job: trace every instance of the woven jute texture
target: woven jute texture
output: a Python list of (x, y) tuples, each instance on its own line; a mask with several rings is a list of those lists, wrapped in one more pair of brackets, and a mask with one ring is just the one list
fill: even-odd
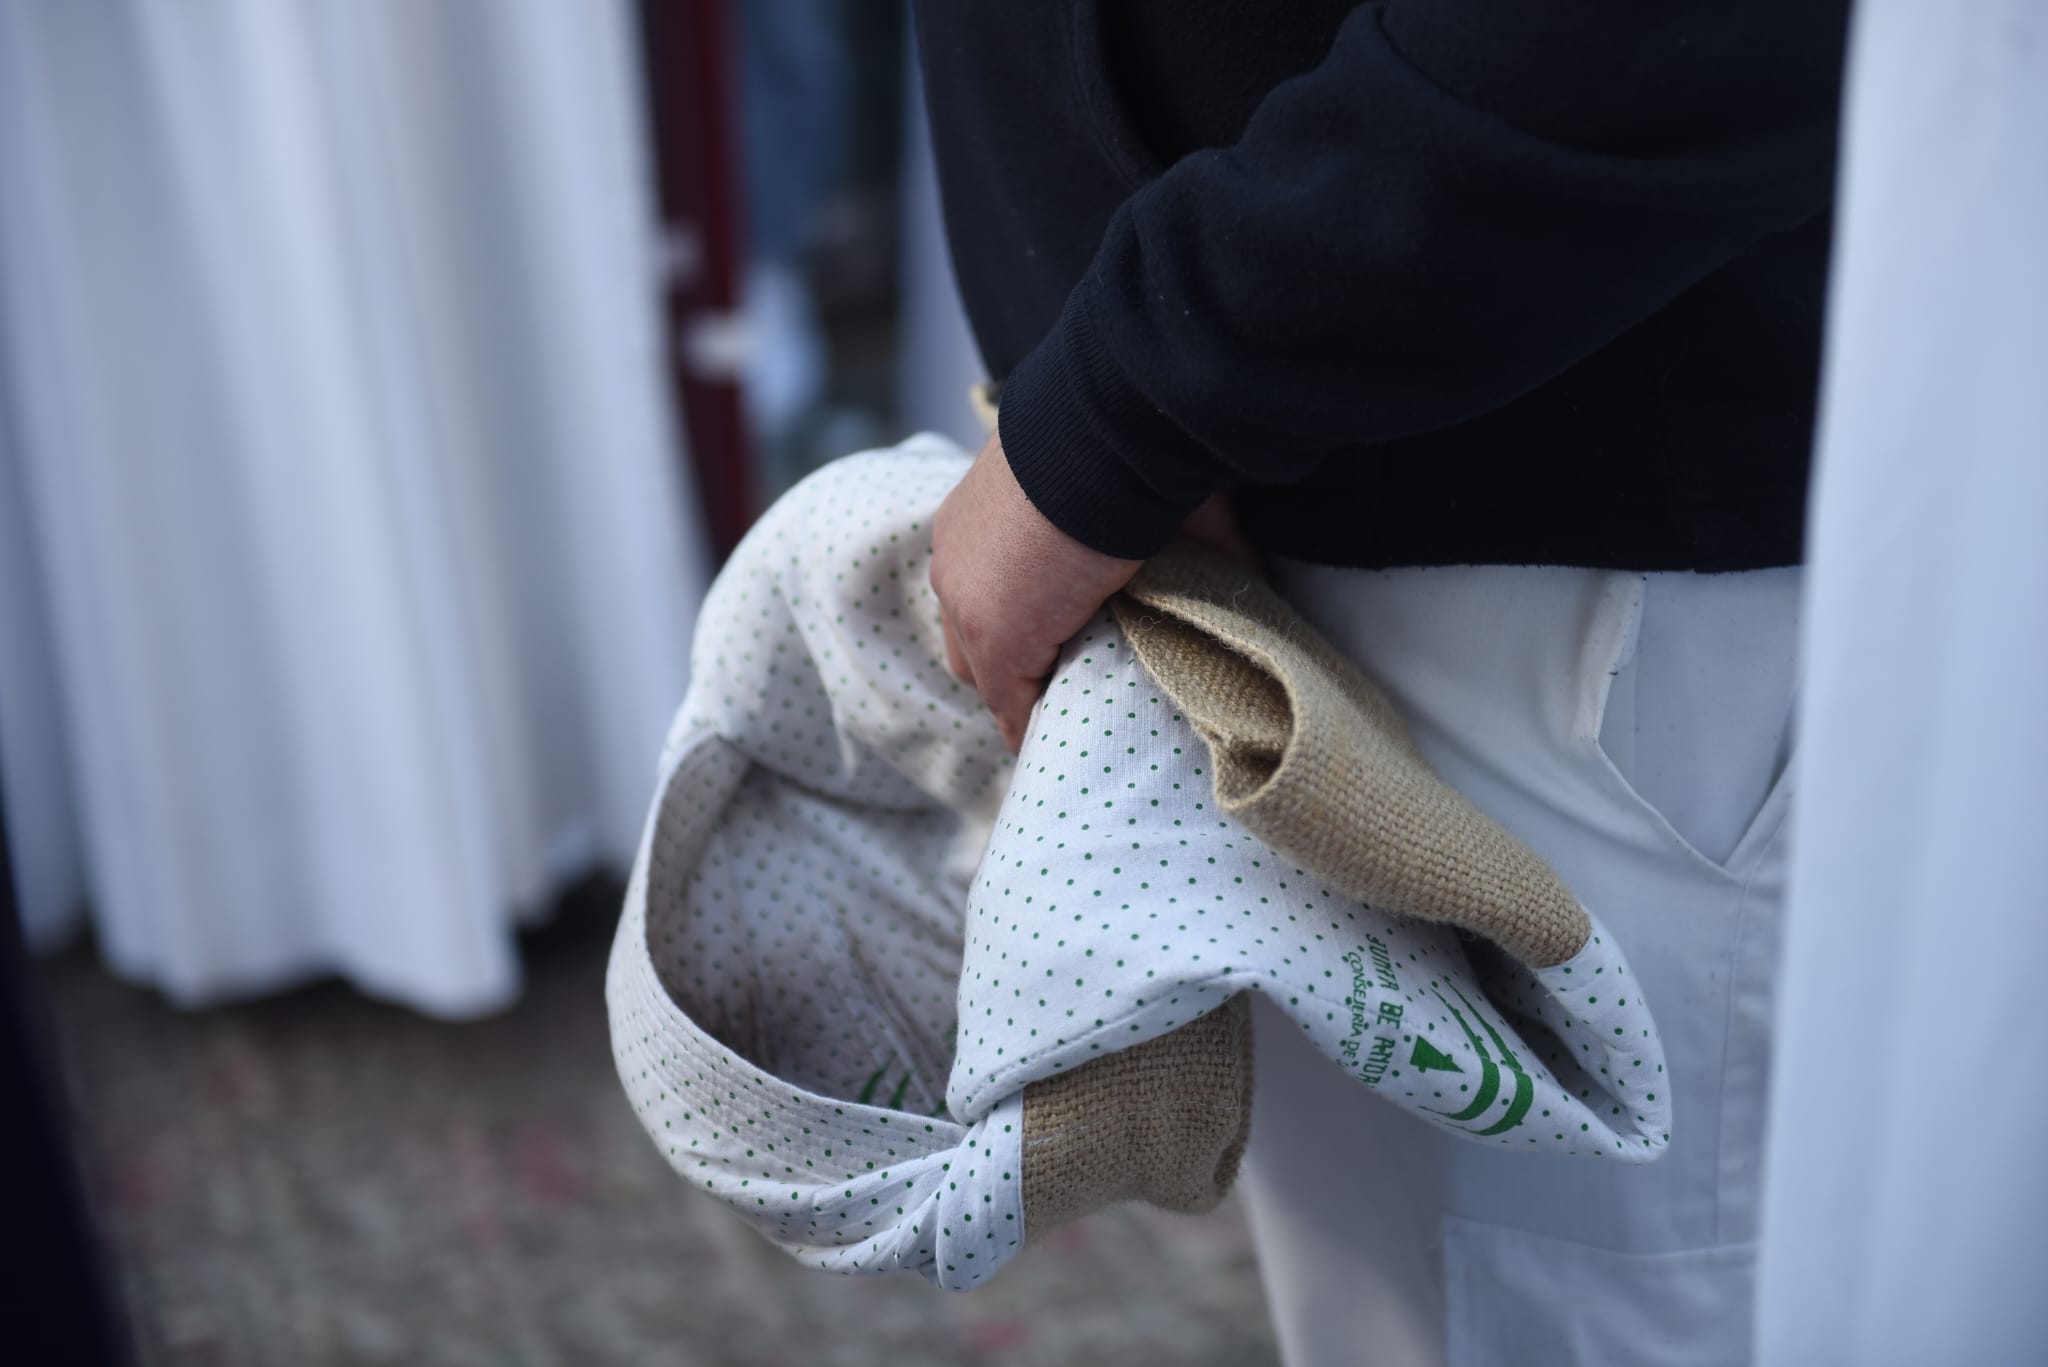
[(1185, 715), (1211, 751), (1215, 798), (1226, 814), (1334, 889), (1386, 911), (1452, 925), (1486, 937), (1532, 968), (1566, 961), (1586, 944), (1591, 925), (1577, 900), (1541, 858), (1458, 795), (1428, 767), (1386, 697), (1258, 578), (1206, 547), (1183, 541), (1147, 563), (1111, 608), (1146, 669)]
[(1248, 998), (1240, 994), (1218, 1009), (1153, 1041), (1108, 1055), (1028, 1087), (1025, 1092), (1022, 1178), (1026, 1239), (1119, 1201), (1141, 1200), (1174, 1212), (1199, 1213), (1214, 1208), (1233, 1183), (1249, 1132), (1252, 1096), (1251, 1022)]

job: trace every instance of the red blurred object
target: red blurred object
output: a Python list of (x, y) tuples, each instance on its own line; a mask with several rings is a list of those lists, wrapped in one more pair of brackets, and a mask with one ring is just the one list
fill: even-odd
[(642, 0), (639, 6), (649, 119), (655, 155), (659, 210), (672, 251), (665, 301), (670, 367), (710, 536), (720, 559), (729, 553), (754, 518), (751, 458), (736, 376), (693, 363), (688, 340), (704, 326), (732, 319), (738, 308), (742, 258), (742, 214), (737, 172), (731, 67), (733, 50), (723, 0)]

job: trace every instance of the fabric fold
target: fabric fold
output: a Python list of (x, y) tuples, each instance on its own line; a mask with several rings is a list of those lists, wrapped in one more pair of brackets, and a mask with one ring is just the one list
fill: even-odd
[[(916, 1271), (948, 1289), (978, 1285), (1035, 1235), (1122, 1199), (1200, 1212), (1227, 1192), (1247, 1139), (1252, 1089), (1248, 993), (1271, 997), (1337, 1066), (1389, 1101), (1483, 1143), (1636, 1162), (1655, 1157), (1669, 1137), (1657, 1035), (1620, 952), (1593, 916), (1574, 923), (1554, 902), (1562, 886), (1509, 837), (1479, 820), (1412, 755), (1396, 717), (1260, 588), (1146, 576), (1129, 633), (1106, 611), (1066, 649), (1014, 762), (976, 695), (949, 674), (929, 573), (931, 517), (969, 463), (950, 443), (920, 439), (835, 463), (777, 503), (737, 549), (700, 611), (691, 689), (671, 728), (606, 986), (616, 1067), (642, 1125), (676, 1171), (807, 1265), (844, 1272)], [(1196, 623), (1256, 602), (1247, 623), (1276, 637), (1264, 677)], [(1531, 925), (1585, 929), (1560, 963), (1516, 915)], [(1380, 709), (1363, 733), (1347, 718), (1364, 700)], [(1397, 902), (1463, 925), (1422, 922), (1389, 909)], [(1496, 934), (1501, 951), (1460, 938), (1473, 928)], [(1301, 774), (1314, 800), (1281, 803)]]

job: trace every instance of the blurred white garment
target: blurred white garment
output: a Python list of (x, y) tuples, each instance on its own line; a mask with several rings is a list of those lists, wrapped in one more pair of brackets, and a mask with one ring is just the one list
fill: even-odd
[(901, 194), (900, 287), (895, 403), (899, 425), (907, 432), (940, 432), (971, 452), (987, 441), (989, 427), (970, 400), (969, 392), (988, 378), (958, 292), (945, 233), (927, 113), (913, 35), (908, 35), (904, 64)]
[(2034, 0), (1978, 0), (1952, 5), (1866, 0), (1856, 12), (1811, 554), (1800, 731), (1803, 753), (1778, 1014), (1780, 1058), (1857, 1058), (1860, 1067), (1781, 1071), (1772, 1100), (1759, 1313), (1760, 1360), (1773, 1365), (2048, 1362), (2048, 1304), (2040, 1293), (2048, 1188), (2039, 1153), (2048, 1107), (2040, 1082), (2048, 1038), (2039, 977), (2048, 957), (2048, 312), (2048, 12)]
[(517, 993), (514, 915), (544, 906), (553, 881), (596, 862), (631, 863), (653, 755), (683, 684), (704, 556), (667, 409), (631, 7), (538, 0), (372, 0), (296, 5), (224, 0), (211, 5), (0, 4), (0, 768), (31, 937), (49, 944), (84, 900), (111, 966), (185, 1004), (213, 1001), (336, 971), (367, 992), (448, 1016), (491, 1010)]

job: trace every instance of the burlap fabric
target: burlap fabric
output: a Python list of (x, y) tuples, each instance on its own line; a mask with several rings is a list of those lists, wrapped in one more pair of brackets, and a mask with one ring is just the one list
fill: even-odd
[(1592, 931), (1586, 913), (1547, 863), (1446, 785), (1425, 763), (1385, 696), (1259, 579), (1205, 546), (1183, 541), (1151, 560), (1112, 605), (1115, 618), (1149, 673), (1184, 713), (1212, 754), (1214, 795), (1226, 813), (1270, 846), (1294, 859), (1333, 888), (1380, 909), (1481, 934), (1533, 969), (1561, 963), (1581, 950)]
[(1116, 1202), (1138, 1200), (1184, 1214), (1212, 1210), (1233, 1184), (1249, 1131), (1252, 1095), (1251, 1017), (1247, 998), (1241, 997), (1171, 1033), (1028, 1087), (1025, 1092), (1022, 1178), (1026, 1229), (1034, 1236)]

